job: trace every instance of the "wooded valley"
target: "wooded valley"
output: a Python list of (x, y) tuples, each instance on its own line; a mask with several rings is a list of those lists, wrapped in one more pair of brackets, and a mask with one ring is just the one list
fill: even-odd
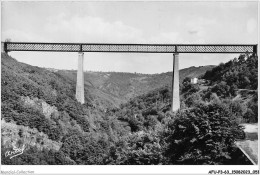
[[(181, 109), (174, 113), (170, 112), (172, 72), (157, 74), (142, 74), (111, 72), (85, 72), (85, 104), (81, 104), (75, 100), (76, 78), (76, 71), (68, 70), (52, 70), (21, 63), (6, 54), (2, 53), (1, 66), (1, 108), (2, 114), (1, 125), (2, 135), (1, 144), (2, 164), (11, 165), (239, 165), (251, 164), (250, 162), (233, 143), (245, 137), (241, 123), (258, 123), (258, 62), (257, 57), (247, 54), (240, 55), (239, 57), (217, 66), (209, 66), (193, 67), (180, 70)], [(18, 147), (25, 145), (23, 154), (12, 159), (5, 156), (5, 152), (11, 148), (14, 143)], [(193, 84), (189, 80), (196, 77), (205, 81), (203, 83)]]

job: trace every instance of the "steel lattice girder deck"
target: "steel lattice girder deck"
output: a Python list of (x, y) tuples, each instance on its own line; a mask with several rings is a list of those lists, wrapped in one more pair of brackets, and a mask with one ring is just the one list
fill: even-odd
[(60, 52), (115, 52), (150, 53), (257, 53), (257, 45), (216, 45), (210, 44), (206, 45), (194, 44), (113, 44), (103, 43), (105, 44), (99, 43), (45, 43), (23, 42), (2, 42), (2, 47), (5, 52), (16, 51), (37, 51)]

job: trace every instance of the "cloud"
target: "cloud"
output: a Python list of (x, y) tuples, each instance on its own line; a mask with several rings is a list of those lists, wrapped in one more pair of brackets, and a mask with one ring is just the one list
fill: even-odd
[(234, 1), (232, 2), (218, 2), (220, 3), (220, 7), (223, 9), (231, 9), (231, 8), (235, 9), (239, 9), (248, 7), (248, 4), (251, 2), (241, 1)]
[(125, 42), (142, 42), (142, 30), (129, 26), (125, 24), (120, 21), (111, 22), (105, 21), (102, 18), (90, 16), (86, 16), (82, 17), (76, 16), (70, 18), (63, 14), (59, 14), (56, 18), (51, 18), (45, 28), (46, 32), (50, 34), (56, 41), (67, 42)]
[(257, 27), (257, 21), (253, 18), (252, 18), (248, 20), (247, 23), (247, 32), (249, 33), (253, 33)]
[[(112, 43), (144, 43), (153, 44), (162, 43), (166, 44), (181, 43), (186, 43), (190, 41), (185, 41), (180, 32), (161, 32), (156, 35), (149, 36), (145, 36), (142, 30), (140, 29), (126, 24), (121, 21), (106, 21), (102, 18), (90, 16), (77, 16), (69, 17), (62, 13), (53, 18), (49, 18), (48, 22), (45, 27), (46, 35), (51, 36), (51, 40), (58, 42), (75, 42)], [(201, 38), (195, 40), (201, 42)]]
[(195, 35), (200, 31), (196, 30), (189, 30), (188, 33), (192, 35)]
[(193, 34), (199, 37), (203, 37), (205, 36), (207, 31), (205, 31), (209, 28), (213, 28), (211, 27), (218, 23), (216, 21), (215, 19), (210, 19), (202, 17), (198, 17), (200, 18), (193, 18), (195, 19), (188, 21), (186, 24), (187, 29), (188, 27), (188, 33), (193, 35)]
[(69, 16), (64, 13), (60, 13), (57, 15), (49, 17), (46, 24), (43, 24), (41, 31), (35, 30), (30, 31), (32, 32), (27, 32), (23, 30), (18, 30), (10, 29), (3, 32), (4, 38), (10, 38), (14, 41), (27, 41), (31, 42), (35, 41), (44, 42), (70, 42), (103, 43), (149, 43), (153, 44), (160, 43), (158, 44), (189, 43), (204, 43), (205, 29), (203, 28), (207, 25), (214, 23), (214, 20), (199, 18), (195, 20), (188, 21), (183, 27), (188, 28), (188, 32), (195, 37), (193, 38), (185, 38), (185, 34), (180, 31), (162, 32), (155, 35), (150, 36), (144, 35), (143, 31), (140, 29), (126, 24), (121, 21), (107, 21), (102, 18), (98, 17), (88, 16)]
[(20, 30), (12, 29), (8, 29), (10, 30), (2, 31), (2, 41), (6, 40), (7, 39), (11, 39), (11, 41), (22, 42), (29, 42), (33, 41), (37, 42), (38, 41), (43, 42), (47, 42), (46, 38), (33, 33)]
[(180, 33), (176, 32), (164, 32), (160, 33), (156, 36), (154, 36), (150, 38), (147, 39), (147, 43), (152, 43), (156, 44), (161, 43), (168, 44), (172, 44), (180, 42), (184, 41), (183, 40), (180, 35)]

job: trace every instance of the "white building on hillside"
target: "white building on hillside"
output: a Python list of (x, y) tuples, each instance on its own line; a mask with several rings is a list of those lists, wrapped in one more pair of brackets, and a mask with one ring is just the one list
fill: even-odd
[(191, 78), (191, 84), (197, 84), (198, 82), (198, 78)]

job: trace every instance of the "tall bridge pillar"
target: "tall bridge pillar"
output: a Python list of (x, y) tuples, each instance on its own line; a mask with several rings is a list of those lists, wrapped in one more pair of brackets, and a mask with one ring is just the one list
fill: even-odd
[(177, 111), (179, 108), (180, 110), (180, 103), (179, 86), (179, 54), (173, 54), (173, 67), (172, 84), (172, 104), (171, 108), (172, 112)]
[(84, 58), (84, 54), (83, 52), (79, 52), (78, 59), (78, 65), (77, 76), (76, 93), (76, 97), (77, 101), (81, 103), (82, 105), (84, 102), (84, 77), (83, 68)]

